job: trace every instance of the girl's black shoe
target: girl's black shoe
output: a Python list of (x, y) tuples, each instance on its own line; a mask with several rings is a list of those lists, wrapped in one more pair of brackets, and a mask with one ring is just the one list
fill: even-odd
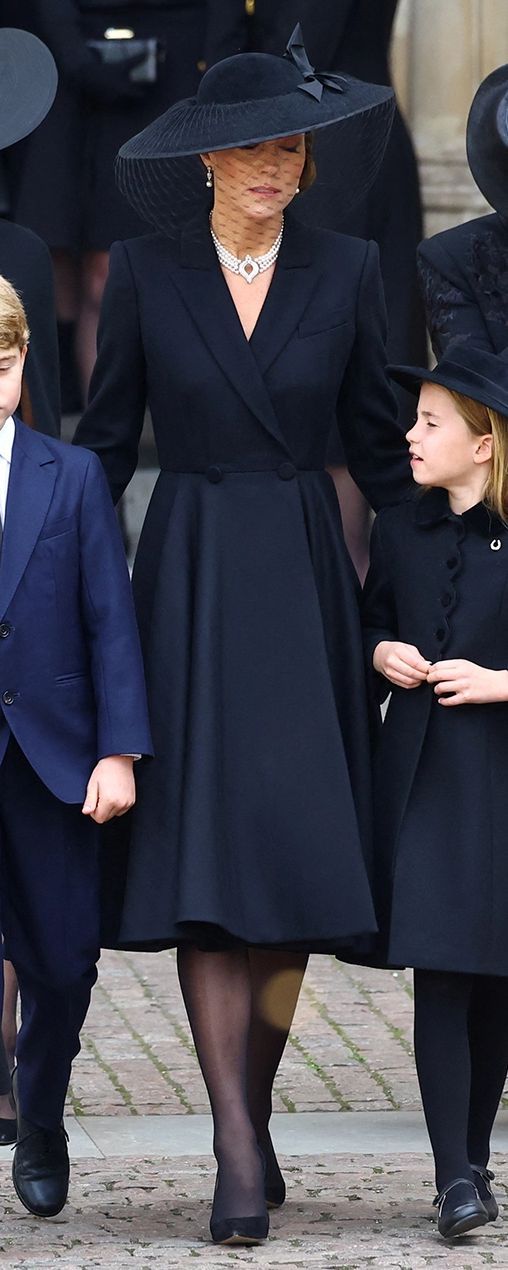
[(215, 1244), (234, 1245), (254, 1245), (262, 1243), (268, 1237), (269, 1227), (269, 1221), (268, 1214), (258, 1216), (252, 1216), (241, 1218), (225, 1218), (218, 1220), (210, 1219), (210, 1226), (212, 1239)]
[(497, 1201), (491, 1189), (490, 1183), (495, 1177), (494, 1173), (488, 1169), (480, 1166), (471, 1165), (471, 1169), (475, 1174), (475, 1182), (480, 1199), (486, 1210), (489, 1222), (495, 1221), (499, 1214), (499, 1210)]
[(476, 1186), (470, 1179), (459, 1178), (452, 1181), (433, 1201), (434, 1206), (438, 1206), (438, 1229), (443, 1238), (456, 1238), (486, 1224), (489, 1220), (487, 1212), (481, 1200)]

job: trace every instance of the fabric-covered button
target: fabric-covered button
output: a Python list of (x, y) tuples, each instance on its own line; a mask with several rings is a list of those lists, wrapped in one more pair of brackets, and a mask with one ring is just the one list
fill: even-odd
[(450, 605), (452, 598), (450, 592), (444, 591), (441, 596), (441, 605), (446, 608)]
[(214, 465), (209, 467), (206, 473), (208, 481), (211, 483), (220, 483), (223, 478), (223, 472), (220, 466)]
[(296, 466), (290, 461), (285, 461), (280, 464), (277, 470), (281, 480), (292, 480), (296, 475)]
[(448, 569), (453, 569), (457, 566), (458, 562), (458, 556), (451, 556), (447, 559), (446, 564)]
[(436, 629), (435, 634), (437, 639), (441, 642), (445, 639), (446, 632), (444, 628), (440, 627)]
[(4, 705), (13, 705), (15, 698), (15, 694), (10, 690), (6, 690), (3, 694), (2, 698)]
[(0, 638), (4, 639), (8, 637), (11, 633), (11, 627), (9, 623), (5, 622), (0, 624)]

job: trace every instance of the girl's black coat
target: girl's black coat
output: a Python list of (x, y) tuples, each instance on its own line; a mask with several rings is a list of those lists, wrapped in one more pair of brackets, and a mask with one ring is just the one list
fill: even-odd
[[(377, 747), (375, 774), (376, 875), (384, 948), (389, 962), (439, 970), (508, 975), (508, 805), (506, 775), (508, 756), (508, 703), (447, 707), (439, 705), (430, 686), (409, 690), (394, 687)], [(460, 657), (499, 671), (508, 665), (508, 530), (480, 504), (460, 517), (452, 515), (444, 490), (427, 492), (415, 502), (384, 510), (376, 520), (372, 539), (371, 566), (364, 593), (363, 614), (368, 660), (380, 639), (397, 639), (413, 644), (431, 661)], [(388, 681), (376, 676), (383, 697), (391, 690)]]
[(324, 947), (374, 927), (363, 854), (370, 856), (370, 796), (368, 717), (356, 580), (344, 544), (333, 482), (324, 470), (327, 436), (336, 418), (354, 475), (376, 507), (401, 495), (409, 477), (384, 366), (384, 317), (376, 246), (323, 231), (306, 231), (288, 214), (281, 252), (267, 299), (249, 345), (245, 338), (211, 241), (206, 219), (188, 227), (176, 244), (158, 234), (114, 246), (90, 404), (76, 439), (100, 454), (115, 498), (123, 492), (135, 470), (146, 399), (150, 404), (161, 470), (143, 530), (134, 573), (135, 596), (146, 665), (156, 759), (140, 773), (120, 941), (147, 946), (176, 943), (199, 925), (254, 943)]

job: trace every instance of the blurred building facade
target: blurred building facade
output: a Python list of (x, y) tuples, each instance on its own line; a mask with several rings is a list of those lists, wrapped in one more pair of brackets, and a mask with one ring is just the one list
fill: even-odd
[(465, 146), (465, 129), (470, 103), (481, 80), (498, 65), (508, 61), (508, 0), (400, 0), (392, 48), (393, 72), (400, 104), (412, 132), (419, 163), (425, 219), (425, 236), (485, 213), (488, 209), (469, 172)]

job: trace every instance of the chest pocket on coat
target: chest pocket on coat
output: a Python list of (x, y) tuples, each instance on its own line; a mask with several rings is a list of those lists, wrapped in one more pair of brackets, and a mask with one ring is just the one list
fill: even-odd
[(298, 327), (298, 336), (304, 338), (316, 334), (322, 333), (340, 326), (353, 323), (353, 314), (349, 305), (344, 305), (334, 309), (324, 310), (310, 314), (301, 321)]

